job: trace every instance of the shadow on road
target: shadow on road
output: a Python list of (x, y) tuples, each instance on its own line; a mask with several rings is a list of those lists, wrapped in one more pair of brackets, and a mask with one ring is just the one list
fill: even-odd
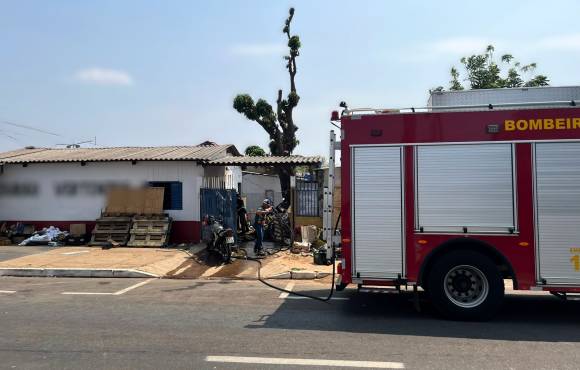
[[(394, 294), (358, 293), (354, 290), (340, 293), (340, 297), (347, 297), (351, 299), (333, 301), (329, 304), (310, 300), (284, 300), (280, 307), (272, 314), (255, 322), (248, 328), (281, 328), (293, 330), (309, 330), (339, 332), (421, 336), (455, 338), (464, 338), (521, 341), (567, 342), (580, 342), (580, 301), (564, 301), (551, 296), (543, 296), (507, 295), (503, 307), (490, 322), (464, 322), (444, 320), (437, 315), (422, 294), (421, 299), (421, 313), (415, 311), (410, 293)], [(304, 292), (319, 296), (326, 296), (326, 290)]]

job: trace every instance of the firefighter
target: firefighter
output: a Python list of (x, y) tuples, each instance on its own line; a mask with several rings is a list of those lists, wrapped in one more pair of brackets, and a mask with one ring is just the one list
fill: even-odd
[(264, 224), (265, 217), (268, 213), (272, 212), (272, 208), (271, 203), (269, 199), (264, 199), (264, 200), (260, 208), (257, 209), (254, 222), (254, 226), (256, 233), (255, 243), (254, 248), (254, 252), (258, 255), (263, 255)]

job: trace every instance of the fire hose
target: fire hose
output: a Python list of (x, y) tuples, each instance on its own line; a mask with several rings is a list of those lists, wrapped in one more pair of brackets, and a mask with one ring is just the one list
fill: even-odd
[[(257, 276), (258, 280), (265, 285), (269, 287), (279, 291), (297, 296), (308, 298), (316, 300), (323, 302), (329, 302), (334, 294), (335, 288), (336, 266), (335, 261), (336, 253), (336, 249), (334, 245), (326, 246), (332, 248), (332, 256), (330, 261), (332, 265), (332, 272), (331, 287), (329, 293), (326, 297), (320, 297), (314, 296), (307, 294), (288, 290), (274, 285), (268, 282), (261, 277), (261, 271), (262, 265), (261, 258), (256, 258), (246, 257), (247, 260), (253, 261), (258, 263)], [(341, 218), (341, 214), (339, 213), (335, 226), (333, 230), (333, 235), (335, 235)], [(281, 252), (279, 250), (273, 254)], [(293, 236), (290, 240), (294, 240)]]

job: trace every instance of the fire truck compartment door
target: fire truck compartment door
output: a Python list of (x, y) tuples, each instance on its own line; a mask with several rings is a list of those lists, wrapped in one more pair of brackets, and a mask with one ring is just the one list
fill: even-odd
[(401, 147), (354, 147), (352, 161), (352, 212), (353, 276), (361, 278), (393, 279), (403, 275), (402, 200), (402, 162)]
[(563, 284), (576, 285), (580, 283), (580, 143), (573, 143), (536, 143), (535, 148), (536, 182), (536, 213), (538, 249), (537, 255), (540, 281), (544, 279), (547, 284)]

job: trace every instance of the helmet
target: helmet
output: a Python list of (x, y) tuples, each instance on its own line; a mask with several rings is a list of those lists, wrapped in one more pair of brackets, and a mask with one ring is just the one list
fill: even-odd
[(271, 205), (271, 203), (270, 199), (264, 199), (263, 202), (263, 204)]

